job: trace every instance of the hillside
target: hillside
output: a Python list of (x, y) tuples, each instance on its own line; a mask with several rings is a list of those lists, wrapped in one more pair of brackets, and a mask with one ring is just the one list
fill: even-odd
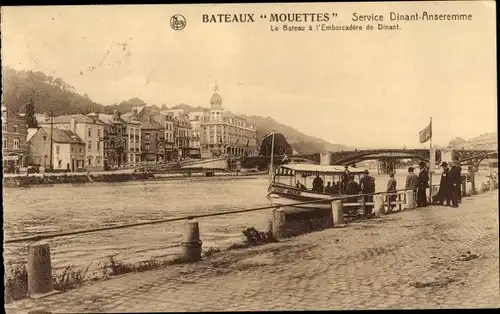
[(473, 138), (468, 140), (464, 140), (463, 138), (458, 137), (450, 141), (447, 147), (451, 149), (451, 148), (460, 149), (477, 149), (494, 150), (498, 150), (498, 136), (497, 132), (488, 132), (490, 133), (485, 133)]
[[(17, 71), (8, 67), (2, 67), (2, 102), (9, 104), (12, 108), (22, 113), (25, 111), (25, 105), (31, 97), (35, 105), (35, 112), (42, 113), (53, 111), (54, 115), (73, 114), (79, 113), (86, 114), (93, 112), (110, 113), (115, 109), (123, 113), (131, 111), (132, 107), (150, 105), (137, 97), (111, 106), (106, 106), (93, 102), (86, 94), (82, 95), (76, 92), (74, 88), (61, 79), (48, 76), (42, 72), (24, 71)], [(270, 117), (249, 116), (245, 117), (258, 128), (258, 135), (259, 142), (262, 137), (274, 129), (279, 133), (283, 134), (293, 149), (302, 154), (348, 149), (342, 145), (329, 143), (321, 139), (303, 134), (292, 127), (282, 124)], [(195, 107), (185, 104), (179, 104), (172, 107), (173, 110), (182, 108), (191, 111), (203, 110), (203, 107)], [(162, 105), (161, 109), (167, 109), (167, 105)], [(151, 105), (156, 108), (160, 109), (157, 105)]]

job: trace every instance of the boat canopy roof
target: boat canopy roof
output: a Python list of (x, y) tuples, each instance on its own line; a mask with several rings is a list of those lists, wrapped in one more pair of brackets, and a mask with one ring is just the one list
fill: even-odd
[[(278, 169), (286, 169), (301, 173), (317, 173), (315, 172), (326, 174), (341, 174), (345, 173), (345, 166), (341, 165), (319, 165), (313, 164), (295, 163), (293, 164), (288, 164), (278, 167)], [(364, 173), (365, 169), (360, 168), (348, 167), (348, 171), (352, 174), (360, 174)]]

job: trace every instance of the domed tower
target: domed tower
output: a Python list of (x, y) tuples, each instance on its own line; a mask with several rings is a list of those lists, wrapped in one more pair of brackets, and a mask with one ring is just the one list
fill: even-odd
[(218, 93), (218, 86), (216, 81), (215, 84), (214, 89), (214, 93), (212, 96), (210, 100), (211, 110), (221, 110), (222, 108), (222, 99), (220, 95)]

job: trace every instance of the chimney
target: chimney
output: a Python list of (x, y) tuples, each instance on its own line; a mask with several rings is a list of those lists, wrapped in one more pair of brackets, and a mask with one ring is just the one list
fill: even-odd
[(120, 113), (115, 109), (113, 112), (113, 118), (114, 120), (118, 120), (120, 117)]
[(70, 130), (74, 133), (76, 133), (76, 119), (73, 117), (71, 117), (70, 124)]
[(132, 109), (132, 113), (135, 115), (137, 115), (137, 107), (133, 107)]

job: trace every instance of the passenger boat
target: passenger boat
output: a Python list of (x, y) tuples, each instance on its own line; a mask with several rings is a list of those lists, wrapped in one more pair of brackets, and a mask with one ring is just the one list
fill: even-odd
[[(355, 179), (359, 183), (360, 177), (363, 173), (364, 169), (351, 167), (347, 167), (340, 165), (324, 165), (297, 163), (292, 163), (277, 167), (272, 174), (272, 180), (268, 190), (267, 198), (271, 201), (272, 205), (280, 205), (289, 206), (294, 203), (331, 199), (342, 195), (341, 192), (343, 188), (343, 179), (346, 175), (346, 169)], [(312, 191), (312, 185), (313, 181), (317, 174), (323, 179), (325, 188), (329, 181), (333, 184), (338, 183), (333, 190), (328, 193), (323, 188), (323, 191)], [(330, 208), (330, 203), (312, 203), (292, 206), (298, 208)], [(297, 182), (301, 184), (301, 187), (297, 187)]]

